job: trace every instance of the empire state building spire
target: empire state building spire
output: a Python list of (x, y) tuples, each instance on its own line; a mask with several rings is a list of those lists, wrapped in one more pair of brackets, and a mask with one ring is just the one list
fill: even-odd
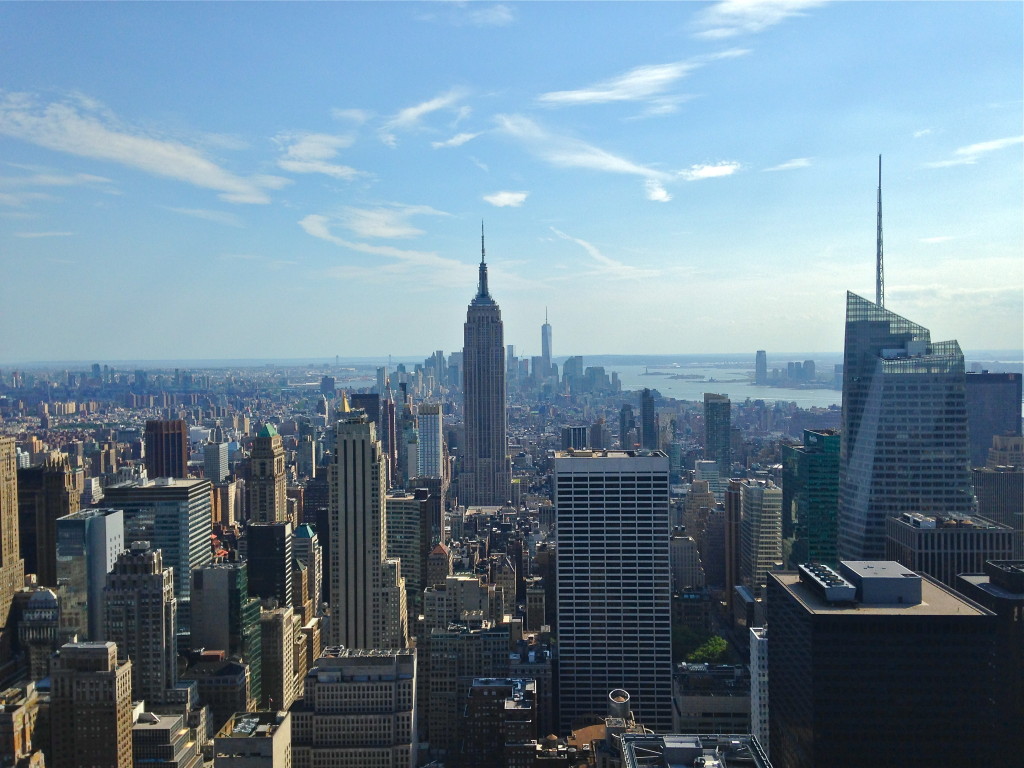
[(478, 290), (468, 308), (464, 331), (463, 364), (463, 384), (465, 423), (465, 444), (461, 453), (458, 486), (460, 504), (501, 505), (509, 502), (511, 491), (511, 471), (507, 447), (507, 433), (505, 371), (505, 352), (500, 307), (489, 294), (484, 246), (483, 224), (481, 230), (481, 257)]
[(490, 305), (495, 303), (489, 293), (488, 284), (487, 267), (485, 259), (484, 226), (483, 221), (481, 224), (481, 261), (479, 267), (478, 289), (475, 297), (472, 302), (473, 305)]

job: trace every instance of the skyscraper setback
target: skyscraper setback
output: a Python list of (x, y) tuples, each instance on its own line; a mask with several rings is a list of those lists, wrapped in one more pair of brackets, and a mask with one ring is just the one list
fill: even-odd
[(465, 407), (465, 447), (459, 479), (459, 496), (463, 503), (473, 505), (503, 505), (511, 498), (511, 472), (507, 449), (507, 429), (503, 326), (500, 309), (488, 291), (487, 270), (482, 232), (478, 290), (468, 309), (464, 332), (463, 369), (463, 387)]
[(928, 330), (858, 295), (847, 293), (838, 523), (839, 556), (843, 559), (860, 560), (881, 559), (885, 554), (885, 518), (907, 512), (965, 515), (971, 513), (972, 497), (970, 486), (964, 360), (957, 341), (932, 342)]

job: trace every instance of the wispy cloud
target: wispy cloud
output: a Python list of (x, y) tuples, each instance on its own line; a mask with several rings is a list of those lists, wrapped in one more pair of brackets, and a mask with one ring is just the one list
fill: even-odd
[(471, 24), (478, 26), (505, 26), (512, 23), (515, 19), (511, 6), (500, 4), (487, 7), (480, 7), (474, 3), (472, 9), (466, 17)]
[(955, 239), (954, 236), (930, 236), (932, 237), (919, 238), (919, 242), (930, 244), (935, 244), (947, 242)]
[(529, 149), (551, 165), (564, 168), (579, 168), (641, 177), (644, 181), (644, 188), (648, 199), (657, 202), (667, 202), (672, 199), (666, 188), (667, 184), (680, 179), (691, 181), (731, 175), (741, 168), (741, 164), (734, 161), (726, 161), (712, 164), (694, 165), (687, 169), (674, 172), (665, 171), (624, 158), (578, 139), (550, 133), (530, 119), (521, 115), (499, 115), (495, 118), (500, 132), (521, 142)]
[(913, 138), (917, 139), (932, 134), (933, 130), (930, 128), (924, 128), (913, 132)]
[(732, 175), (743, 167), (740, 163), (733, 161), (728, 161), (710, 164), (694, 165), (687, 169), (679, 171), (679, 176), (688, 181), (695, 181)]
[(660, 98), (671, 86), (694, 70), (699, 68), (711, 61), (745, 55), (749, 50), (733, 49), (721, 53), (662, 64), (640, 66), (608, 80), (580, 89), (548, 92), (539, 96), (538, 100), (542, 103), (554, 106), (561, 106), (628, 101), (655, 101), (653, 109), (662, 114), (674, 111), (682, 97)]
[(358, 237), (389, 239), (406, 239), (424, 234), (424, 230), (412, 225), (410, 219), (414, 216), (448, 216), (449, 214), (424, 205), (411, 205), (391, 204), (393, 205), (370, 208), (344, 207), (337, 219), (339, 223)]
[(58, 237), (66, 237), (73, 236), (75, 232), (59, 231), (44, 231), (40, 232), (20, 232), (14, 233), (16, 237), (28, 239)]
[(659, 270), (648, 269), (635, 267), (622, 263), (604, 255), (598, 248), (591, 243), (582, 239), (571, 236), (551, 226), (551, 231), (559, 238), (574, 243), (582, 248), (591, 259), (591, 269), (589, 274), (606, 276), (618, 279), (632, 279), (636, 280), (655, 277), (660, 274)]
[(811, 158), (795, 158), (774, 166), (763, 169), (764, 171), (769, 172), (789, 170), (804, 168), (811, 166)]
[(451, 259), (443, 258), (432, 252), (403, 249), (348, 240), (333, 234), (332, 226), (337, 223), (336, 219), (325, 215), (311, 214), (299, 221), (299, 226), (309, 235), (349, 250), (373, 256), (382, 256), (394, 261), (378, 266), (374, 271), (360, 270), (356, 267), (341, 267), (331, 273), (341, 277), (354, 273), (369, 278), (398, 274), (419, 268), (418, 275), (425, 275), (434, 283), (443, 285), (447, 281), (463, 282), (472, 281), (473, 266)]
[(483, 196), (483, 200), (497, 207), (520, 207), (524, 203), (530, 192), (500, 191), (495, 193)]
[(278, 161), (278, 165), (281, 169), (295, 173), (320, 173), (339, 179), (350, 180), (364, 173), (352, 167), (331, 162), (337, 155), (339, 149), (349, 147), (353, 142), (352, 137), (317, 133), (287, 134), (276, 136), (275, 141), (283, 150), (284, 154)]
[(822, 5), (828, 0), (721, 0), (697, 14), (696, 25), (699, 29), (695, 36), (707, 39), (723, 39), (745, 34), (756, 34), (791, 17), (801, 15), (804, 10)]
[(978, 160), (983, 155), (1019, 144), (1024, 143), (1024, 135), (1020, 136), (1010, 137), (978, 143), (958, 148), (953, 153), (954, 157), (946, 160), (925, 163), (925, 167), (939, 168), (960, 165), (968, 165), (975, 164)]
[(431, 142), (431, 146), (436, 149), (457, 147), (461, 146), (478, 137), (481, 133), (468, 133), (465, 132), (457, 134), (448, 140)]
[(406, 131), (414, 129), (419, 125), (422, 118), (436, 111), (454, 107), (467, 94), (462, 88), (454, 88), (445, 93), (423, 102), (403, 109), (385, 123), (380, 133), (381, 140), (389, 146), (395, 146), (397, 142), (396, 131)]
[(203, 209), (197, 209), (170, 207), (166, 207), (167, 210), (180, 214), (228, 226), (237, 227), (243, 227), (243, 220), (235, 214), (227, 212)]
[(369, 111), (361, 109), (353, 108), (346, 109), (334, 108), (331, 112), (332, 117), (338, 120), (351, 122), (359, 126), (369, 120), (372, 115)]
[(20, 93), (6, 93), (0, 100), (0, 134), (23, 140), (54, 151), (117, 163), (161, 177), (173, 179), (218, 192), (222, 199), (235, 203), (269, 203), (268, 190), (277, 189), (288, 183), (284, 178), (263, 175), (241, 176), (224, 169), (195, 148), (177, 141), (150, 136), (137, 129), (126, 127), (93, 101), (80, 98), (42, 104), (32, 95)]
[(33, 201), (54, 200), (53, 196), (42, 192), (4, 192), (0, 191), (0, 205), (11, 207), (23, 207)]
[(56, 186), (60, 187), (96, 184), (107, 184), (112, 183), (110, 179), (103, 177), (85, 173), (66, 174), (47, 172), (38, 172), (27, 176), (0, 177), (0, 186), (8, 187), (41, 186)]

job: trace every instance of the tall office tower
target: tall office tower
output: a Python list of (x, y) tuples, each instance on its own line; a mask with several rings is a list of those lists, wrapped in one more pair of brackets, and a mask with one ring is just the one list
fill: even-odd
[(329, 470), (330, 496), (330, 545), (331, 643), (349, 648), (373, 648), (406, 647), (408, 637), (404, 580), (401, 576), (399, 562), (387, 560), (385, 480), (384, 456), (373, 426), (362, 411), (342, 413), (335, 427), (335, 450)]
[(1014, 531), (1014, 559), (1024, 559), (1024, 465), (1018, 464), (1013, 466), (999, 465), (972, 469), (972, 480), (978, 504), (978, 515), (1011, 527)]
[(257, 433), (250, 459), (250, 474), (247, 484), (247, 489), (249, 500), (249, 519), (254, 522), (281, 522), (287, 519), (285, 456), (281, 438), (274, 426), (266, 423)]
[(204, 465), (204, 476), (215, 484), (221, 483), (229, 473), (229, 443), (223, 439), (223, 430), (218, 426), (212, 431), (210, 441), (203, 445)]
[(145, 426), (144, 441), (145, 464), (149, 478), (171, 477), (176, 478), (188, 478), (189, 435), (188, 428), (184, 420), (175, 420), (148, 420)]
[(755, 595), (762, 594), (768, 572), (782, 564), (782, 490), (769, 481), (743, 480), (740, 485), (741, 514), (740, 533), (740, 575), (743, 582)]
[(45, 586), (56, 587), (56, 519), (80, 510), (80, 493), (74, 472), (63, 454), (52, 454), (41, 466), (17, 470), (18, 529), (21, 542), (21, 555), (25, 563), (25, 573), (35, 573), (38, 577), (38, 583)]
[(756, 352), (755, 365), (755, 377), (754, 381), (755, 385), (766, 385), (768, 381), (766, 350), (759, 350)]
[(898, 517), (886, 518), (886, 556), (909, 569), (932, 577), (952, 589), (956, 588), (958, 574), (981, 573), (987, 560), (1010, 560), (1013, 556), (1014, 530), (1008, 526), (980, 517), (949, 517), (935, 514), (903, 513)]
[(1020, 436), (1021, 430), (1022, 375), (1018, 373), (993, 373), (983, 372), (966, 374), (966, 401), (971, 467), (985, 466), (993, 436)]
[(799, 572), (770, 572), (767, 592), (770, 723), (770, 749), (774, 763), (791, 768), (861, 768), (866, 765), (916, 766), (957, 765), (990, 762), (999, 751), (995, 726), (993, 655), (996, 650), (997, 616), (929, 578), (922, 578), (896, 563), (884, 561), (840, 561), (838, 573), (824, 565), (799, 567)]
[(249, 596), (248, 587), (249, 565), (243, 561), (210, 564), (193, 570), (191, 575), (193, 624), (190, 640), (192, 649), (222, 650), (229, 659), (242, 660), (249, 668), (249, 694), (254, 701), (259, 702), (262, 694), (262, 664), (260, 622), (260, 600)]
[(164, 566), (161, 552), (150, 548), (145, 542), (132, 542), (130, 549), (121, 553), (108, 576), (103, 595), (105, 606), (105, 628), (103, 637), (115, 644), (119, 658), (132, 660), (133, 666), (131, 686), (133, 699), (146, 701), (151, 704), (164, 702), (167, 691), (177, 684), (177, 602), (174, 594), (171, 568)]
[(463, 374), (463, 389), (465, 408), (465, 447), (459, 479), (460, 501), (467, 505), (503, 505), (511, 498), (511, 471), (507, 448), (507, 427), (503, 330), (500, 309), (489, 293), (482, 235), (478, 290), (468, 309), (464, 327)]
[(561, 429), (561, 450), (581, 450), (586, 448), (588, 443), (588, 428), (584, 426), (563, 426)]
[(673, 531), (670, 540), (670, 558), (672, 573), (672, 583), (674, 592), (690, 589), (699, 589), (705, 586), (705, 576), (695, 538), (686, 534), (681, 530)]
[(758, 740), (764, 749), (770, 754), (770, 714), (767, 627), (749, 627), (750, 654), (749, 659), (750, 681), (750, 731)]
[(723, 553), (725, 577), (726, 599), (729, 608), (732, 610), (736, 588), (742, 584), (741, 573), (741, 539), (742, 505), (741, 489), (744, 481), (740, 479), (731, 479), (724, 493), (724, 544)]
[(104, 640), (104, 590), (108, 573), (112, 570), (118, 557), (125, 548), (123, 511), (114, 509), (86, 509), (58, 519), (56, 563), (58, 587), (62, 624), (66, 630), (76, 632), (80, 640)]
[(411, 626), (422, 611), (422, 597), (426, 582), (426, 561), (431, 545), (432, 527), (427, 508), (429, 493), (428, 489), (417, 489), (415, 493), (393, 492), (386, 496), (387, 518), (387, 554), (389, 558), (401, 560), (401, 572), (406, 585), (407, 608)]
[(545, 311), (545, 321), (541, 328), (541, 358), (543, 369), (543, 376), (546, 377), (550, 376), (552, 372), (552, 326), (548, 323), (547, 308)]
[(275, 599), (280, 607), (293, 606), (294, 602), (292, 577), (293, 559), (293, 529), (290, 522), (251, 523), (246, 529), (246, 556), (249, 564), (248, 585), (250, 595), (259, 597), (264, 600)]
[(309, 583), (309, 595), (313, 605), (314, 612), (319, 613), (321, 604), (323, 600), (323, 554), (319, 536), (314, 528), (308, 524), (304, 524), (297, 527), (294, 534), (292, 547), (295, 560), (307, 568)]
[(672, 720), (672, 681), (670, 615), (671, 585), (669, 545), (669, 459), (662, 451), (641, 456), (624, 450), (571, 455), (556, 451), (553, 460), (553, 493), (557, 524), (557, 600), (560, 666), (558, 683), (561, 699), (561, 731), (568, 731), (582, 716), (603, 710), (606, 691), (623, 686), (634, 694), (644, 723), (655, 730), (669, 730)]
[(719, 477), (724, 479), (730, 477), (731, 473), (732, 454), (731, 445), (731, 402), (727, 396), (713, 393), (704, 393), (705, 446), (705, 459), (715, 461), (719, 470)]
[(58, 766), (103, 766), (107, 768), (132, 768), (132, 661), (118, 661), (115, 642), (66, 643), (53, 663), (50, 714), (53, 763)]
[(969, 515), (973, 501), (970, 485), (964, 359), (956, 341), (931, 342), (928, 330), (852, 293), (848, 293), (845, 338), (838, 525), (839, 557), (858, 560), (882, 558), (885, 548), (885, 518), (907, 512)]
[(633, 447), (636, 424), (632, 407), (628, 404), (623, 404), (620, 410), (619, 417), (619, 446), (624, 450), (631, 450)]
[(657, 422), (653, 394), (650, 389), (646, 388), (641, 391), (641, 445), (644, 449), (653, 450), (658, 449), (658, 435)]
[(300, 621), (291, 607), (262, 611), (260, 619), (261, 654), (262, 672), (260, 709), (269, 710), (286, 710), (295, 700), (299, 682), (295, 677), (295, 644), (300, 634)]
[(179, 629), (186, 630), (190, 627), (190, 576), (192, 569), (209, 564), (212, 560), (210, 537), (212, 528), (211, 484), (208, 480), (162, 478), (151, 484), (143, 485), (129, 483), (107, 487), (104, 500), (110, 507), (124, 510), (126, 542), (148, 541), (153, 549), (161, 549), (164, 564), (173, 569), (175, 595), (178, 600)]
[[(61, 610), (57, 597), (51, 589), (43, 587), (36, 587), (20, 591), (15, 599), (15, 607), (11, 612), (20, 614), (16, 621), (18, 642), (21, 652), (27, 657), (28, 679), (32, 681), (38, 681), (49, 676), (51, 659), (58, 648), (68, 637), (68, 633), (63, 632), (61, 626)], [(4, 739), (0, 735), (0, 747)], [(4, 753), (0, 748), (0, 754)]]
[[(461, 749), (455, 764), (469, 768), (473, 766), (507, 766), (524, 764), (510, 759), (513, 753), (538, 739), (537, 722), (537, 681), (531, 680), (487, 677), (474, 680), (464, 701), (460, 719)], [(534, 764), (532, 759), (526, 764)]]
[(14, 626), (9, 620), (14, 595), (24, 584), (24, 563), (19, 550), (19, 508), (15, 442), (14, 438), (0, 437), (0, 670), (9, 662), (11, 654), (11, 643), (14, 638)]
[(414, 768), (417, 758), (416, 651), (411, 649), (387, 650), (365, 650), (331, 647), (326, 649), (304, 678), (303, 696), (291, 706), (293, 768), (311, 768), (329, 765), (333, 768)]
[(575, 394), (579, 392), (583, 383), (584, 373), (583, 356), (572, 356), (567, 358), (563, 366), (563, 383), (570, 393)]
[(995, 662), (999, 681), (996, 688), (999, 741), (1003, 755), (1020, 754), (1024, 748), (1024, 729), (1019, 728), (1024, 719), (1024, 560), (1017, 559), (1013, 561), (989, 561), (984, 564), (983, 571), (975, 574), (959, 574), (955, 590), (995, 613), (998, 618), (998, 648)]
[(837, 561), (837, 525), (840, 437), (835, 430), (804, 430), (803, 446), (782, 446), (781, 453), (783, 468), (782, 490), (783, 500), (782, 536), (784, 540), (792, 540), (792, 563), (820, 562), (835, 565)]
[(310, 478), (315, 478), (318, 461), (318, 455), (320, 448), (318, 441), (311, 435), (306, 434), (300, 439), (297, 449), (297, 464), (298, 474), (303, 477)]
[(444, 466), (444, 446), (442, 408), (440, 403), (425, 403), (420, 406), (418, 418), (419, 440), (417, 476), (441, 478)]

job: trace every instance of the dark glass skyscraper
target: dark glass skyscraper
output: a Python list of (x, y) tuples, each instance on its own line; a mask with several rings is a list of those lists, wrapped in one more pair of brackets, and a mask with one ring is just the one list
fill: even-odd
[(855, 560), (881, 559), (885, 553), (885, 518), (907, 512), (970, 514), (972, 506), (969, 469), (964, 359), (957, 341), (932, 342), (928, 330), (860, 296), (848, 292), (845, 336), (838, 539), (840, 558)]
[(507, 448), (506, 398), (503, 331), (500, 309), (489, 293), (482, 237), (478, 290), (468, 309), (464, 332), (463, 369), (463, 387), (465, 407), (465, 445), (459, 482), (459, 494), (461, 502), (471, 505), (502, 505), (511, 498), (511, 474)]
[(727, 396), (713, 393), (704, 393), (705, 446), (705, 459), (715, 461), (718, 466), (719, 476), (723, 481), (731, 475), (731, 402)]

